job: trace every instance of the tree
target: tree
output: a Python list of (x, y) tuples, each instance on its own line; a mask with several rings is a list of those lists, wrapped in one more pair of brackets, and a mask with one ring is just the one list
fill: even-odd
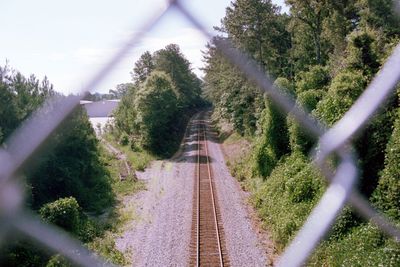
[(358, 13), (360, 17), (360, 26), (365, 28), (369, 27), (375, 29), (381, 29), (390, 37), (400, 34), (400, 20), (397, 14), (394, 13), (394, 0), (357, 0), (357, 6), (359, 11)]
[(214, 44), (216, 39), (215, 39), (207, 45), (208, 50), (204, 56), (207, 65), (204, 70), (205, 71), (204, 84), (204, 93), (206, 98), (214, 104), (215, 108), (215, 113), (219, 118), (224, 119), (233, 124), (235, 130), (242, 135), (251, 135), (255, 132), (258, 119), (264, 106), (264, 102), (262, 94), (255, 86), (248, 82), (244, 74), (240, 72), (237, 68), (233, 67), (221, 53)]
[[(100, 154), (98, 150), (96, 137), (85, 112), (80, 106), (69, 118), (65, 123), (63, 131), (56, 132), (52, 138), (53, 150), (37, 158), (37, 168), (26, 174), (28, 187), (31, 187), (31, 205), (35, 210), (43, 204), (63, 197), (75, 196), (85, 210), (93, 210), (98, 211), (112, 204), (112, 195), (109, 180), (109, 176), (100, 160)], [(13, 71), (7, 66), (0, 69), (0, 116), (0, 129), (4, 138), (8, 137), (18, 125), (43, 104), (46, 99), (56, 94), (51, 84), (46, 77), (40, 82), (33, 74), (28, 78), (24, 77), (21, 73)]]
[(231, 3), (231, 6), (226, 9), (226, 14), (222, 21), (222, 26), (219, 30), (228, 34), (228, 38), (232, 40), (236, 46), (243, 49), (262, 65), (267, 67), (272, 76), (289, 76), (288, 55), (288, 51), (290, 47), (290, 37), (285, 28), (287, 21), (287, 16), (279, 14), (280, 9), (269, 0), (238, 0)]
[(137, 86), (140, 83), (145, 81), (146, 79), (154, 69), (155, 68), (153, 60), (153, 57), (149, 51), (145, 51), (140, 57), (139, 59), (135, 64), (135, 68), (134, 66), (133, 72), (131, 72), (132, 79)]
[(314, 46), (315, 60), (317, 64), (323, 64), (323, 57), (322, 44), (321, 37), (323, 29), (323, 20), (327, 13), (327, 8), (326, 1), (322, 0), (287, 0), (286, 2), (290, 7), (290, 11), (293, 17), (298, 20), (305, 25), (306, 25), (308, 30), (311, 34)]
[(113, 201), (113, 196), (110, 183), (110, 176), (100, 158), (100, 154), (98, 146), (98, 142), (93, 129), (83, 108), (79, 107), (62, 126), (63, 131), (59, 131), (51, 138), (54, 148), (38, 160), (40, 163), (36, 169), (27, 174), (27, 180), (32, 189), (32, 208), (38, 208), (48, 202), (54, 201), (60, 198), (72, 196), (76, 198), (79, 204), (84, 210), (89, 211), (101, 212), (105, 208), (110, 206)]
[(174, 148), (175, 147), (170, 144), (177, 141), (175, 137), (176, 131), (174, 122), (178, 108), (178, 101), (176, 92), (175, 92), (171, 78), (165, 73), (156, 71), (151, 74), (138, 92), (134, 104), (134, 108), (137, 112), (135, 123), (138, 125), (138, 133), (140, 137), (139, 141), (142, 147), (156, 154), (164, 155), (170, 153), (169, 149)]
[(180, 50), (179, 46), (175, 44), (170, 44), (163, 49), (156, 51), (154, 54), (155, 69), (166, 73), (170, 76), (174, 86), (179, 102), (179, 107), (183, 109), (192, 108), (200, 104), (200, 100), (201, 90), (200, 85), (201, 83), (195, 74), (191, 70), (189, 61), (184, 57)]
[(115, 117), (115, 126), (114, 134), (116, 138), (125, 143), (129, 142), (132, 149), (145, 149), (158, 156), (168, 156), (177, 148), (183, 134), (185, 124), (196, 108), (205, 104), (201, 96), (202, 81), (191, 71), (189, 62), (180, 51), (179, 45), (171, 44), (152, 54), (145, 52), (135, 64), (133, 75), (135, 85), (124, 85), (121, 89), (124, 94), (118, 107), (114, 113)]
[(134, 87), (134, 84), (130, 83), (121, 83), (123, 84), (118, 84), (115, 89), (116, 90), (111, 89), (109, 90), (109, 94), (110, 94), (112, 99), (120, 99), (125, 95), (127, 94), (130, 88)]

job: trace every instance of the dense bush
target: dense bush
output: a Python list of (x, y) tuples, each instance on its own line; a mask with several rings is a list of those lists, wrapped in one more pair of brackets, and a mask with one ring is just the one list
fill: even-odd
[(345, 62), (348, 68), (356, 70), (361, 71), (365, 77), (369, 78), (378, 71), (380, 65), (378, 55), (378, 45), (377, 41), (378, 37), (378, 33), (370, 29), (367, 28), (360, 31), (356, 31), (350, 34), (349, 38), (349, 42), (347, 50), (348, 55)]
[(296, 90), (297, 94), (308, 91), (309, 90), (324, 90), (325, 87), (329, 84), (330, 80), (329, 71), (328, 73), (328, 68), (320, 65), (311, 66), (309, 71), (303, 71), (298, 73), (296, 77)]
[[(286, 114), (271, 101), (266, 94), (265, 99), (265, 108), (262, 110), (261, 115), (258, 121), (256, 144), (254, 148), (253, 160), (254, 164), (253, 172), (257, 175), (264, 177), (267, 177), (271, 172), (280, 158), (289, 152), (289, 137)], [(287, 79), (282, 77), (275, 80), (274, 85), (282, 90), (282, 92), (287, 95), (294, 95), (293, 88)]]
[(15, 241), (10, 240), (0, 248), (0, 262), (1, 266), (17, 266), (26, 267), (37, 266), (41, 266), (45, 265), (48, 259), (48, 255), (39, 247), (31, 242), (24, 239), (23, 240)]
[(268, 229), (271, 230), (273, 239), (281, 250), (294, 236), (297, 231), (303, 224), (312, 208), (318, 200), (323, 191), (324, 187), (321, 177), (313, 168), (306, 157), (302, 153), (295, 152), (281, 159), (268, 178), (262, 185), (256, 188), (252, 200), (264, 221), (268, 224)]
[(292, 82), (287, 79), (288, 78), (282, 77), (278, 77), (274, 82), (274, 86), (278, 87), (284, 94), (294, 96), (295, 94), (295, 88)]
[(400, 265), (400, 245), (391, 239), (387, 239), (382, 235), (381, 231), (371, 224), (364, 224), (360, 226), (353, 228), (344, 236), (334, 242), (323, 242), (321, 246), (316, 251), (309, 261), (308, 266), (383, 266), (394, 267)]
[(45, 204), (39, 211), (40, 215), (46, 222), (54, 224), (72, 233), (78, 234), (80, 226), (80, 208), (78, 203), (75, 198), (71, 197), (59, 199), (53, 202)]
[(119, 143), (119, 144), (123, 146), (127, 146), (128, 145), (130, 140), (129, 141), (129, 136), (125, 133), (123, 133), (120, 138)]

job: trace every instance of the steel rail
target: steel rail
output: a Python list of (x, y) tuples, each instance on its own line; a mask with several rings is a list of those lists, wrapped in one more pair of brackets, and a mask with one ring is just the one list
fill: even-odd
[(220, 260), (220, 266), (222, 267), (224, 266), (223, 259), (220, 237), (219, 228), (217, 217), (216, 207), (213, 187), (212, 180), (210, 165), (208, 153), (208, 149), (206, 133), (206, 128), (203, 124), (203, 138), (205, 148), (207, 165), (208, 173), (208, 175), (210, 186), (212, 201), (214, 217), (214, 220), (217, 238), (219, 256)]
[(198, 146), (197, 161), (197, 225), (196, 236), (197, 234), (196, 247), (196, 266), (200, 266), (200, 200), (199, 202), (200, 196), (200, 126), (198, 123), (197, 128), (197, 142)]

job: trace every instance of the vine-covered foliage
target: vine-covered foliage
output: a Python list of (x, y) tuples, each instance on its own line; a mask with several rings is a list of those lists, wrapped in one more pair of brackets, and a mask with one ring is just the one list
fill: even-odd
[[(330, 128), (344, 116), (371, 81), (400, 38), (400, 20), (393, 10), (391, 0), (309, 1), (289, 0), (284, 2), (290, 7), (290, 14), (282, 14), (272, 1), (255, 1), (235, 0), (228, 9), (219, 29), (224, 35), (215, 38), (227, 38), (268, 70), (283, 93), (294, 97), (297, 105)], [(234, 173), (253, 193), (253, 202), (256, 206), (280, 249), (287, 245), (304, 221), (325, 188), (319, 174), (314, 170), (306, 157), (315, 145), (316, 140), (295, 121), (291, 113), (287, 115), (280, 112), (279, 108), (274, 106), (268, 95), (263, 95), (234, 67), (219, 52), (213, 39), (209, 44), (205, 56), (205, 94), (214, 107), (214, 117), (222, 123), (230, 123), (235, 131), (253, 141), (252, 148), (242, 160), (232, 167)], [(358, 164), (362, 171), (359, 188), (362, 194), (398, 222), (400, 222), (399, 203), (400, 187), (396, 161), (400, 154), (397, 149), (398, 131), (398, 95), (387, 101), (379, 114), (375, 115), (365, 129), (353, 139), (354, 147), (359, 156)], [(322, 245), (310, 262), (314, 265), (340, 266), (345, 265), (376, 265), (388, 263), (391, 267), (398, 264), (400, 257), (398, 245), (382, 235), (376, 229), (353, 213), (350, 209), (346, 209), (335, 226), (330, 239)], [(361, 234), (365, 235), (367, 244), (362, 244)], [(359, 249), (352, 249), (351, 242), (355, 243)]]

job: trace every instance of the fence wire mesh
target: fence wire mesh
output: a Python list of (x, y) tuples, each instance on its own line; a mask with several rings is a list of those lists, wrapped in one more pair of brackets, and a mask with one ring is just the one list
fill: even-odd
[[(331, 129), (316, 120), (301, 107), (296, 104), (295, 99), (283, 93), (273, 85), (272, 80), (265, 70), (243, 52), (238, 49), (227, 39), (217, 39), (216, 45), (228, 60), (241, 71), (287, 113), (291, 113), (298, 123), (318, 140), (318, 153), (312, 156), (313, 162), (322, 172), (329, 182), (329, 186), (320, 200), (295, 238), (284, 252), (279, 261), (278, 266), (302, 266), (333, 224), (345, 205), (349, 204), (367, 220), (375, 224), (385, 233), (391, 236), (398, 242), (400, 241), (400, 230), (386, 217), (374, 209), (370, 203), (354, 187), (358, 179), (359, 170), (356, 163), (357, 159), (351, 147), (352, 137), (363, 129), (372, 117), (393, 93), (400, 79), (400, 44), (396, 48), (368, 87), (351, 108)], [(107, 262), (100, 258), (59, 228), (45, 224), (31, 212), (23, 208), (23, 188), (20, 179), (23, 170), (30, 166), (34, 166), (37, 155), (51, 148), (50, 137), (85, 96), (84, 92), (89, 92), (91, 88), (95, 88), (141, 39), (148, 31), (152, 30), (171, 9), (176, 9), (208, 39), (213, 37), (196, 17), (178, 0), (170, 0), (164, 9), (154, 14), (119, 50), (87, 83), (79, 96), (70, 96), (61, 100), (56, 98), (51, 99), (38, 111), (33, 114), (6, 142), (7, 146), (0, 149), (0, 246), (4, 245), (12, 233), (17, 232), (47, 249), (63, 255), (73, 263), (82, 266), (112, 266)], [(341, 159), (335, 171), (326, 167), (326, 159), (333, 154)]]

